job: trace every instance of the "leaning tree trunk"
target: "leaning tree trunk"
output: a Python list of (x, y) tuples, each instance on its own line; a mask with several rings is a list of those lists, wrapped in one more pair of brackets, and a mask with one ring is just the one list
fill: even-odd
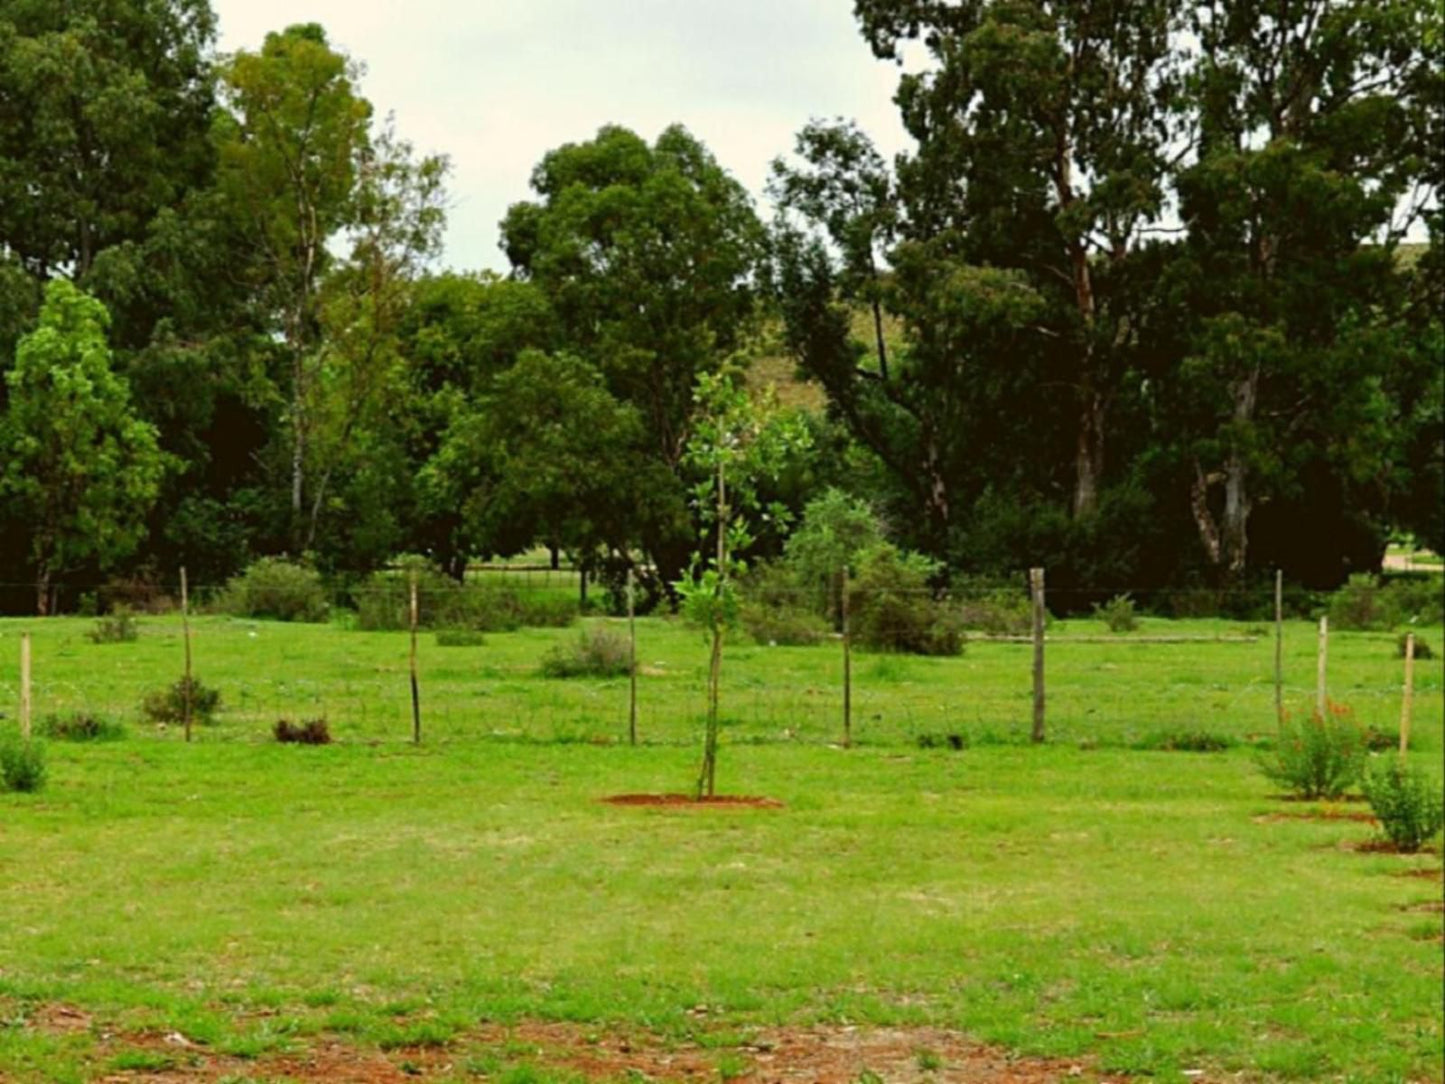
[(1103, 466), (1104, 432), (1104, 416), (1103, 399), (1089, 378), (1080, 387), (1080, 403), (1075, 461), (1075, 485), (1072, 506), (1074, 519), (1088, 518), (1097, 511)]
[(37, 616), (44, 617), (50, 615), (51, 573), (48, 565), (43, 564), (38, 568), (36, 583), (36, 610)]
[[(1261, 372), (1257, 367), (1231, 385), (1233, 434), (1222, 470), (1206, 474), (1196, 459), (1194, 481), (1191, 488), (1191, 508), (1203, 546), (1212, 565), (1230, 580), (1238, 579), (1246, 569), (1248, 557), (1248, 522), (1253, 506), (1253, 498), (1249, 489), (1249, 467), (1237, 434), (1253, 423), (1256, 410)], [(1217, 520), (1209, 505), (1209, 491), (1221, 482), (1224, 487), (1223, 519)]]

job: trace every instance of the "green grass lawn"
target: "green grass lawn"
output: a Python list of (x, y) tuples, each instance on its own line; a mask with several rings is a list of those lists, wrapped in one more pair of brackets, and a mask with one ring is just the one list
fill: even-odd
[[(222, 718), (190, 747), (136, 718), (140, 693), (180, 673), (180, 642), (173, 619), (147, 619), (136, 644), (91, 645), (86, 621), (0, 622), (0, 708), (14, 719), (17, 631), (34, 631), (37, 711), (96, 708), (126, 719), (127, 741), (49, 747), (50, 784), (40, 795), (0, 794), (0, 1079), (77, 1081), (148, 1064), (150, 1050), (120, 1052), (100, 1034), (181, 1033), (213, 1050), (252, 1056), (338, 1034), (366, 1047), (451, 1041), (464, 1051), (479, 1020), (556, 1019), (701, 1037), (724, 1050), (761, 1025), (818, 1021), (942, 1025), (1025, 1054), (1089, 1057), (1094, 1072), (1186, 1081), (1186, 1070), (1253, 1080), (1432, 1080), (1443, 1072), (1441, 880), (1400, 875), (1440, 867), (1439, 853), (1409, 857), (1353, 851), (1373, 830), (1357, 821), (1304, 819), (1259, 776), (1247, 747), (1216, 754), (1145, 752), (1127, 746), (1156, 732), (1189, 727), (1243, 739), (1270, 730), (1272, 644), (1069, 643), (1101, 632), (1098, 622), (1066, 622), (1049, 648), (1051, 743), (1028, 747), (1028, 647), (974, 642), (960, 660), (857, 656), (858, 749), (838, 750), (838, 651), (735, 646), (727, 659), (722, 790), (778, 798), (783, 809), (707, 811), (614, 808), (597, 800), (613, 793), (685, 790), (693, 778), (705, 651), (697, 634), (656, 619), (641, 623), (644, 746), (615, 744), (626, 724), (626, 682), (549, 681), (535, 675), (537, 657), (569, 630), (493, 634), (481, 647), (443, 649), (422, 637), (425, 745), (409, 747), (406, 635), (204, 618), (196, 628), (197, 671), (224, 694)], [(1396, 725), (1400, 671), (1392, 637), (1341, 633), (1331, 643), (1331, 691), (1369, 724)], [(1434, 659), (1418, 666), (1415, 759), (1439, 773), (1442, 668)], [(266, 735), (281, 714), (327, 714), (340, 743), (326, 748), (278, 747)], [(1314, 663), (1313, 629), (1289, 626), (1288, 676), (1294, 701), (1309, 700)], [(97, 1022), (75, 1033), (23, 1026), (52, 1004), (75, 1006)], [(1140, 634), (1235, 634), (1233, 623), (1146, 621)], [(975, 744), (961, 752), (917, 747), (917, 734), (959, 731)], [(497, 1061), (457, 1058), (455, 1079), (496, 1073)]]

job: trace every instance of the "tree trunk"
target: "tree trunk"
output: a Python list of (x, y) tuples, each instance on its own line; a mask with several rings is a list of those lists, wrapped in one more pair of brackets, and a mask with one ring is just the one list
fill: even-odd
[(1088, 518), (1097, 512), (1104, 451), (1104, 410), (1102, 398), (1089, 379), (1080, 388), (1080, 405), (1075, 466), (1075, 485), (1072, 508), (1074, 519)]
[(871, 300), (871, 306), (875, 329), (876, 344), (879, 361), (879, 376), (885, 383), (888, 379), (887, 350), (884, 336), (880, 303), (875, 295)]
[[(1231, 443), (1226, 463), (1225, 498), (1223, 537), (1226, 569), (1231, 577), (1236, 577), (1244, 571), (1247, 562), (1248, 540), (1248, 519), (1253, 505), (1247, 486), (1248, 468), (1236, 437)], [(1233, 385), (1234, 410), (1233, 419), (1237, 431), (1253, 423), (1257, 402), (1261, 370), (1257, 367)]]
[[(1253, 503), (1248, 486), (1248, 467), (1238, 433), (1253, 422), (1257, 404), (1261, 370), (1257, 367), (1231, 385), (1233, 433), (1222, 470), (1205, 474), (1197, 460), (1194, 465), (1196, 478), (1191, 488), (1191, 508), (1209, 561), (1231, 579), (1239, 577), (1246, 569), (1248, 554), (1248, 522)], [(1208, 504), (1209, 489), (1221, 482), (1224, 486), (1224, 504), (1222, 522), (1217, 521)]]
[(720, 673), (722, 657), (723, 633), (721, 625), (715, 623), (713, 630), (709, 672), (707, 716), (705, 734), (704, 755), (697, 787), (697, 796), (699, 800), (705, 797), (712, 798), (715, 794), (715, 778), (719, 730)]
[(37, 571), (36, 588), (37, 616), (44, 617), (49, 615), (51, 599), (50, 589), (51, 571), (47, 565), (41, 564)]

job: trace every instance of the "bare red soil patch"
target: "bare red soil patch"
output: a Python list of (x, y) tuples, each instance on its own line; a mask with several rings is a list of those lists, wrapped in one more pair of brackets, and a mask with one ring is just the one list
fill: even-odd
[(1393, 871), (1392, 876), (1404, 877), (1431, 880), (1445, 880), (1445, 869), (1421, 868)]
[(606, 804), (635, 807), (702, 808), (784, 808), (781, 801), (764, 797), (723, 795), (699, 798), (680, 794), (621, 794), (600, 799)]
[(1253, 819), (1258, 823), (1277, 822), (1295, 820), (1344, 821), (1378, 824), (1377, 817), (1366, 811), (1330, 808), (1317, 810), (1302, 812), (1274, 812), (1256, 815)]
[[(114, 1084), (215, 1084), (226, 1079), (283, 1079), (301, 1084), (405, 1084), (410, 1081), (447, 1078), (470, 1071), (475, 1058), (505, 1055), (504, 1062), (572, 1074), (596, 1083), (642, 1078), (656, 1082), (717, 1082), (723, 1059), (731, 1061), (727, 1074), (749, 1084), (852, 1084), (861, 1079), (878, 1079), (893, 1084), (1048, 1084), (1076, 1078), (1093, 1079), (1087, 1059), (1021, 1058), (940, 1028), (788, 1027), (760, 1029), (734, 1045), (710, 1047), (691, 1040), (670, 1040), (647, 1031), (603, 1030), (576, 1024), (530, 1022), (507, 1026), (486, 1025), (456, 1038), (449, 1046), (381, 1051), (332, 1039), (320, 1040), (301, 1051), (247, 1060), (208, 1052), (203, 1047), (169, 1048), (175, 1063), (166, 1069), (118, 1071), (96, 1078)], [(154, 1036), (124, 1042), (126, 1048), (160, 1048)], [(113, 1055), (119, 1047), (102, 1043), (102, 1054)]]

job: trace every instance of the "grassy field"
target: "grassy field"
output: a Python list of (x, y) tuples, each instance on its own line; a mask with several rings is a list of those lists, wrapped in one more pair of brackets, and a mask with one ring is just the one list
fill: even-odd
[[(633, 1029), (704, 1046), (719, 1079), (747, 1076), (753, 1030), (787, 1023), (946, 1027), (1023, 1055), (1080, 1059), (1087, 1079), (1139, 1073), (1157, 1080), (1430, 1080), (1444, 1070), (1440, 857), (1358, 852), (1372, 827), (1281, 799), (1255, 769), (1248, 740), (1271, 729), (1273, 643), (1094, 643), (1102, 624), (1071, 620), (1050, 630), (1050, 744), (1028, 746), (1029, 648), (976, 641), (956, 660), (856, 656), (857, 749), (839, 750), (839, 652), (738, 645), (727, 654), (722, 790), (777, 798), (783, 808), (703, 811), (618, 808), (599, 802), (608, 794), (686, 790), (693, 776), (706, 651), (696, 633), (656, 618), (640, 622), (643, 746), (625, 746), (626, 681), (548, 681), (535, 672), (541, 654), (576, 630), (498, 633), (476, 648), (442, 648), (421, 638), (425, 744), (410, 748), (406, 635), (204, 618), (196, 624), (197, 673), (223, 691), (222, 718), (189, 746), (137, 718), (140, 694), (179, 674), (181, 642), (174, 618), (147, 618), (135, 644), (91, 645), (85, 620), (0, 621), (0, 707), (13, 727), (18, 631), (34, 633), (37, 711), (102, 710), (128, 723), (127, 741), (49, 745), (50, 784), (42, 794), (0, 796), (0, 1079), (64, 1081), (185, 1068), (201, 1049), (251, 1065), (228, 1079), (270, 1079), (267, 1057), (336, 1038), (401, 1059), (420, 1049), (446, 1050), (445, 1079), (556, 1080), (519, 1045), (478, 1035), (482, 1021), (575, 1020), (591, 1034)], [(1331, 640), (1331, 691), (1366, 723), (1392, 729), (1398, 720), (1400, 668), (1392, 636), (1344, 633)], [(1442, 748), (1441, 663), (1419, 664), (1414, 758), (1437, 772)], [(279, 715), (326, 714), (340, 742), (327, 748), (278, 747), (267, 735)], [(1287, 628), (1287, 675), (1294, 703), (1311, 698), (1315, 632), (1301, 622)], [(1157, 734), (1188, 729), (1233, 737), (1240, 745), (1216, 755), (1134, 750)], [(1236, 636), (1251, 631), (1235, 623), (1147, 621), (1135, 636)], [(963, 752), (918, 747), (918, 736), (952, 732), (971, 743)], [(195, 1046), (169, 1048), (150, 1040), (173, 1031)], [(53, 1027), (57, 1005), (85, 1027)]]

